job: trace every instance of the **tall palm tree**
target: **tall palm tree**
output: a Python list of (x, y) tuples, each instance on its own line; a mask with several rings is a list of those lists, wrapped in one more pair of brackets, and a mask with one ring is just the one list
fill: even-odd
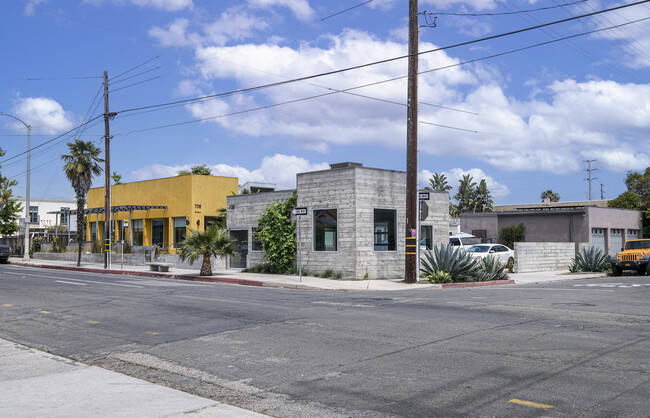
[(64, 171), (72, 186), (75, 191), (77, 206), (77, 227), (78, 257), (77, 266), (80, 265), (82, 246), (82, 242), (85, 236), (84, 210), (88, 191), (92, 184), (92, 177), (98, 175), (102, 172), (102, 168), (99, 163), (105, 161), (99, 157), (101, 150), (89, 141), (87, 142), (77, 139), (71, 143), (67, 143), (70, 153), (61, 157), (64, 163)]
[(227, 229), (219, 226), (217, 223), (209, 227), (203, 232), (190, 228), (191, 234), (182, 244), (178, 255), (181, 260), (187, 260), (192, 265), (199, 257), (203, 257), (200, 272), (200, 276), (208, 276), (212, 275), (211, 260), (211, 255), (218, 256), (238, 256), (238, 251), (233, 240), (229, 238)]
[(448, 184), (446, 175), (444, 174), (434, 173), (429, 181), (430, 187), (431, 185), (432, 190), (437, 191), (448, 191), (453, 188)]

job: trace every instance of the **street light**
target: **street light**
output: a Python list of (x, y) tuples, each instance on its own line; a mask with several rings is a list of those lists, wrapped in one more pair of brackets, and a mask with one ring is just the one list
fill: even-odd
[(30, 164), (31, 142), (31, 126), (27, 124), (20, 119), (14, 116), (1, 112), (0, 111), (0, 115), (8, 116), (18, 121), (24, 125), (27, 129), (27, 161), (26, 184), (26, 194), (25, 203), (26, 207), (25, 226), (24, 251), (23, 262), (30, 262), (29, 251), (29, 232), (30, 210)]

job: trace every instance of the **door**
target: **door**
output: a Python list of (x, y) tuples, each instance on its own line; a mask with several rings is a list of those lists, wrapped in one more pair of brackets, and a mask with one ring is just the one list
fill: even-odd
[(247, 268), (248, 244), (248, 230), (230, 230), (230, 238), (235, 240), (235, 245), (238, 250), (238, 257), (230, 256), (230, 268)]
[(605, 238), (604, 231), (606, 231), (602, 228), (592, 228), (592, 235), (591, 242), (592, 246), (599, 248), (604, 252), (605, 252)]
[(152, 240), (151, 245), (157, 245), (164, 249), (164, 219), (152, 219)]
[(623, 239), (623, 229), (610, 229), (610, 251), (609, 256), (615, 256), (620, 251), (624, 244)]

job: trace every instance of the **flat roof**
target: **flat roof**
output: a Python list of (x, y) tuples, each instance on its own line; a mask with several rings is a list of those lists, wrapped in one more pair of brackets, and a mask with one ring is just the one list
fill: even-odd
[[(111, 213), (120, 212), (132, 211), (139, 210), (162, 209), (167, 209), (167, 206), (153, 205), (121, 205), (117, 206), (111, 206)], [(84, 214), (100, 214), (105, 213), (105, 207), (99, 208), (88, 208), (84, 209)], [(48, 214), (60, 214), (64, 213), (74, 215), (78, 214), (76, 209), (70, 210), (61, 210), (48, 212)]]

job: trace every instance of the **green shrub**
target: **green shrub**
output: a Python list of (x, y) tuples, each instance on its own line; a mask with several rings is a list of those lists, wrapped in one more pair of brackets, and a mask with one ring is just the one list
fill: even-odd
[(515, 225), (505, 226), (499, 230), (499, 237), (498, 239), (500, 243), (514, 250), (514, 242), (525, 242), (525, 227), (523, 223), (519, 223), (521, 224)]
[(425, 257), (422, 261), (420, 270), (428, 277), (438, 271), (443, 271), (449, 273), (454, 282), (471, 280), (472, 277), (478, 269), (478, 265), (470, 255), (464, 251), (448, 244), (434, 247), (433, 252), (429, 251), (424, 252)]
[(568, 266), (570, 272), (572, 273), (576, 273), (580, 271), (580, 267), (578, 263), (574, 261)]
[(586, 272), (599, 272), (606, 271), (609, 265), (609, 258), (602, 249), (594, 246), (584, 247), (583, 249), (575, 255), (574, 261), (579, 267), (580, 270)]
[(498, 258), (491, 256), (487, 256), (477, 262), (479, 268), (473, 277), (473, 280), (478, 282), (483, 281), (503, 280), (507, 280), (508, 276), (508, 272), (506, 270), (506, 265), (503, 265)]
[(445, 271), (439, 270), (432, 273), (428, 276), (427, 277), (429, 281), (430, 282), (436, 284), (442, 284), (451, 283), (453, 282), (451, 274)]

